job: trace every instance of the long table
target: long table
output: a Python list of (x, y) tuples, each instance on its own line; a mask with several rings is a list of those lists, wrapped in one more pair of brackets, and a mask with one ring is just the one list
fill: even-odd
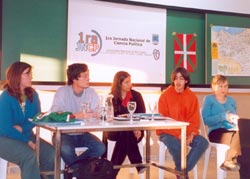
[[(111, 122), (102, 122), (99, 120), (94, 119), (92, 120), (85, 120), (81, 122), (77, 121), (76, 123), (62, 124), (42, 123), (36, 123), (37, 144), (36, 142), (37, 155), (39, 156), (40, 134), (40, 128), (46, 129), (54, 133), (55, 137), (55, 141), (54, 145), (55, 149), (55, 162), (54, 173), (55, 179), (60, 179), (61, 168), (60, 170), (61, 162), (60, 152), (61, 142), (61, 134), (69, 134), (86, 132), (105, 131), (121, 131), (146, 130), (146, 161), (145, 166), (149, 166), (152, 164), (150, 158), (150, 131), (158, 129), (181, 129), (181, 176), (185, 179), (186, 177), (186, 127), (189, 123), (177, 121), (171, 119), (161, 120), (144, 120), (129, 122), (131, 121), (118, 121), (114, 120)], [(146, 178), (149, 179), (150, 177), (150, 172), (149, 167), (146, 171)], [(164, 166), (158, 166), (164, 169)], [(157, 166), (154, 162), (154, 166)], [(172, 170), (167, 170), (170, 171)]]

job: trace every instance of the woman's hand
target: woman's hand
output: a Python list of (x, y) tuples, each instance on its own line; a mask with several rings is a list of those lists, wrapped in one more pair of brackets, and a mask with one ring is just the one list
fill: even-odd
[(136, 138), (138, 141), (142, 136), (142, 132), (139, 130), (135, 130), (137, 131), (133, 131)]
[(32, 148), (31, 149), (35, 150), (36, 148), (35, 142), (34, 144), (32, 141), (28, 141), (28, 146)]
[(238, 115), (230, 113), (227, 113), (227, 119), (230, 123), (237, 124), (239, 117)]
[(21, 133), (23, 132), (23, 131), (22, 127), (18, 125), (14, 125), (13, 127)]

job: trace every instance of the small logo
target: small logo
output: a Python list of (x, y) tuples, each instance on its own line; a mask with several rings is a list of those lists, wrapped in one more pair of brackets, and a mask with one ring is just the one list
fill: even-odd
[(159, 35), (157, 34), (152, 34), (152, 42), (154, 45), (158, 45), (159, 43)]
[[(97, 31), (93, 30), (91, 30), (92, 34), (87, 34), (84, 36), (83, 32), (81, 32), (77, 35), (79, 35), (79, 40), (76, 42), (77, 48), (74, 50), (79, 51), (85, 51), (91, 53), (91, 56), (93, 56), (97, 55), (100, 51), (102, 47), (102, 40), (100, 35)], [(85, 36), (85, 42), (83, 39)]]
[(155, 60), (159, 60), (160, 56), (160, 51), (156, 49), (153, 50), (153, 55)]

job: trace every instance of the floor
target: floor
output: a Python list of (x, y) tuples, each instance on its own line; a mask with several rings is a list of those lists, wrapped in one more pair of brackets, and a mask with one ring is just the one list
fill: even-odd
[[(207, 171), (207, 175), (206, 179), (216, 179), (216, 162), (215, 155), (211, 155), (208, 168), (209, 168), (209, 171)], [(129, 168), (122, 168), (119, 173), (117, 179), (140, 179), (140, 177), (136, 172), (136, 170), (133, 171), (135, 171), (134, 174), (130, 174), (130, 172)], [(12, 167), (7, 177), (7, 179), (20, 179), (19, 170), (14, 166), (10, 166)], [(150, 172), (151, 176), (150, 179), (158, 179), (158, 169), (152, 166), (151, 168), (150, 166)], [(198, 171), (199, 179), (202, 179), (203, 163), (204, 157), (202, 157), (198, 164)], [(227, 179), (239, 179), (239, 173), (237, 172), (227, 172)], [(176, 179), (176, 178), (173, 174), (165, 172), (165, 176), (164, 179)], [(173, 166), (173, 164), (172, 160), (167, 160), (166, 165), (169, 166)], [(189, 178), (192, 179), (193, 179), (193, 172), (190, 172), (189, 174)]]

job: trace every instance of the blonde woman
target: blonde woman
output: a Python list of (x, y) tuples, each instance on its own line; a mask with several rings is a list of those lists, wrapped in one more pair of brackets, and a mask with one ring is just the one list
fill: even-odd
[(230, 146), (230, 148), (227, 152), (226, 159), (221, 166), (222, 169), (232, 171), (239, 170), (240, 166), (237, 161), (237, 157), (241, 154), (240, 142), (239, 138), (238, 127), (237, 120), (238, 122), (239, 117), (237, 113), (236, 101), (231, 97), (227, 95), (228, 91), (228, 87), (229, 83), (226, 77), (222, 75), (217, 75), (212, 78), (211, 85), (213, 93), (205, 97), (202, 109), (202, 114), (204, 122), (208, 127), (209, 131), (208, 132), (208, 137), (211, 142), (220, 143), (226, 144)]

